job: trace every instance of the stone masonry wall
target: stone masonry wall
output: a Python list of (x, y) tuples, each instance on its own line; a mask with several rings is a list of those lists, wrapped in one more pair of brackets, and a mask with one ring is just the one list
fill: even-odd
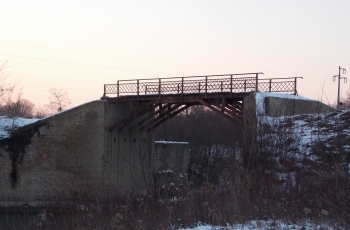
[(3, 157), (0, 157), (0, 206), (17, 206), (23, 204), (28, 204), (32, 206), (36, 206), (43, 202), (59, 197), (69, 196), (74, 193), (79, 192), (79, 187), (84, 186), (84, 183), (91, 183), (99, 185), (103, 182), (103, 175), (105, 163), (104, 148), (104, 137), (105, 133), (104, 126), (105, 101), (94, 101), (38, 121), (44, 124), (39, 130), (40, 134), (35, 134), (30, 145), (26, 148), (22, 162), (18, 166), (18, 170), (19, 178), (14, 188), (11, 188), (10, 177), (11, 167), (11, 163), (8, 152), (4, 151), (4, 147), (0, 150)]

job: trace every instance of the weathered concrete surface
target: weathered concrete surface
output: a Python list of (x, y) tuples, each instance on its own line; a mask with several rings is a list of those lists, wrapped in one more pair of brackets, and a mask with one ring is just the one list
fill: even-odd
[(265, 116), (277, 117), (286, 116), (291, 116), (304, 114), (321, 113), (325, 113), (334, 112), (335, 109), (320, 102), (315, 100), (310, 100), (306, 98), (300, 97), (293, 95), (286, 95), (275, 93), (251, 93), (250, 95), (244, 98), (243, 105), (243, 114), (245, 133), (245, 140), (251, 139), (252, 141), (255, 139), (256, 131), (260, 117)]
[(189, 164), (190, 146), (188, 142), (157, 141), (155, 143), (155, 150), (152, 156), (152, 168), (154, 169), (153, 174), (155, 183), (154, 185), (155, 191), (155, 195), (157, 199), (171, 199), (179, 195), (187, 188), (188, 184), (188, 178), (187, 173)]
[(70, 198), (78, 194), (87, 187), (93, 188), (91, 195), (101, 195), (109, 189), (122, 193), (133, 193), (138, 194), (147, 192), (147, 186), (151, 177), (151, 162), (150, 153), (154, 150), (152, 133), (144, 133), (132, 130), (128, 126), (122, 131), (115, 130), (111, 133), (107, 130), (109, 126), (129, 115), (132, 109), (138, 109), (139, 104), (112, 103), (100, 100), (91, 102), (74, 108), (44, 119), (19, 129), (18, 132), (27, 130), (34, 126), (39, 124), (40, 128), (32, 137), (31, 142), (25, 149), (22, 162), (18, 164), (17, 170), (19, 177), (16, 186), (12, 189), (10, 176), (12, 168), (12, 162), (4, 145), (0, 150), (0, 198), (0, 206), (16, 206), (26, 204), (33, 206), (37, 206), (44, 202)]
[(101, 101), (94, 101), (39, 121), (33, 124), (28, 125), (29, 127), (38, 123), (44, 124), (32, 138), (32, 143), (26, 147), (22, 162), (17, 167), (19, 178), (14, 189), (11, 187), (9, 169), (11, 172), (11, 162), (9, 159), (9, 153), (5, 151), (0, 151), (3, 156), (0, 161), (0, 201), (5, 202), (29, 203), (34, 206), (43, 201), (50, 200), (60, 195), (69, 195), (74, 192), (72, 186), (82, 180), (87, 180), (101, 183), (103, 178), (104, 154), (104, 106), (105, 102)]
[(318, 101), (312, 100), (295, 99), (289, 98), (285, 98), (268, 96), (264, 98), (265, 108), (266, 114), (271, 117), (289, 116), (305, 114), (320, 113), (320, 114), (334, 112), (336, 108), (333, 108)]
[(244, 99), (244, 119), (248, 120), (252, 119), (249, 115), (265, 116), (265, 115), (273, 117), (290, 116), (305, 114), (320, 113), (329, 113), (337, 110), (319, 101), (293, 95), (289, 95), (276, 93), (271, 93), (263, 92), (261, 93), (252, 93)]
[(177, 174), (183, 173), (187, 173), (189, 162), (190, 147), (188, 142), (182, 142), (160, 141), (155, 141), (155, 150), (152, 159), (154, 172), (157, 172), (166, 170), (170, 170)]
[[(138, 119), (132, 122), (122, 130), (115, 129), (111, 132), (106, 132), (105, 146), (108, 146), (106, 153), (107, 159), (108, 174), (107, 176), (111, 184), (116, 187), (119, 192), (123, 194), (145, 194), (150, 193), (149, 188), (153, 188), (151, 154), (154, 150), (154, 139), (152, 133), (142, 132), (132, 127), (149, 114), (146, 114)], [(109, 127), (130, 114), (133, 109), (134, 111), (145, 105), (142, 103), (126, 103), (120, 102), (122, 103), (106, 103), (106, 109), (105, 126)]]

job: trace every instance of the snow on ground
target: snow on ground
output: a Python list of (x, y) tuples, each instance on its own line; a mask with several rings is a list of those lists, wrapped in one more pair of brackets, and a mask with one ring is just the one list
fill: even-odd
[(11, 118), (3, 116), (0, 116), (0, 139), (7, 138), (11, 135), (10, 134), (11, 130), (12, 130), (19, 127), (36, 122), (36, 121), (40, 119), (32, 118), (33, 119), (18, 118), (20, 117)]
[(180, 230), (261, 230), (282, 229), (287, 229), (318, 230), (325, 229), (330, 230), (335, 229), (330, 226), (324, 224), (320, 225), (314, 224), (308, 221), (307, 221), (300, 223), (295, 223), (285, 222), (277, 220), (252, 220), (254, 221), (249, 221), (245, 223), (239, 224), (235, 224), (231, 225), (229, 224), (226, 226), (213, 226), (200, 223), (195, 227), (191, 228), (184, 228)]
[[(259, 118), (258, 126), (269, 125), (272, 129), (276, 128), (283, 129), (284, 138), (290, 138), (292, 142), (286, 152), (289, 156), (298, 160), (307, 159), (314, 161), (320, 160), (317, 156), (313, 154), (313, 148), (315, 143), (324, 143), (326, 148), (330, 146), (337, 137), (340, 137), (350, 142), (350, 110), (346, 110), (325, 114), (313, 114), (278, 117), (270, 117), (265, 114), (264, 98), (268, 96), (304, 100), (309, 100), (309, 99), (293, 95), (270, 93), (257, 93), (256, 98), (257, 114)], [(263, 134), (266, 136), (271, 135), (269, 141), (274, 141), (276, 142), (281, 141), (279, 131), (274, 130), (271, 134)], [(338, 150), (350, 151), (350, 145), (345, 142)]]
[(169, 141), (155, 141), (155, 144), (170, 144), (183, 145), (187, 145), (190, 143), (188, 142), (183, 142)]
[[(24, 126), (35, 122), (41, 119), (33, 118), (29, 119), (18, 117), (11, 118), (4, 116), (0, 116), (0, 139), (7, 138), (10, 136), (10, 132), (16, 128)], [(92, 102), (94, 102), (95, 101), (91, 101), (80, 105), (78, 105), (69, 109), (61, 111), (62, 112), (55, 113), (49, 116), (42, 118), (43, 119), (47, 119), (51, 117), (56, 116), (62, 113), (64, 113), (68, 111)], [(102, 101), (100, 100), (95, 100), (98, 101)]]

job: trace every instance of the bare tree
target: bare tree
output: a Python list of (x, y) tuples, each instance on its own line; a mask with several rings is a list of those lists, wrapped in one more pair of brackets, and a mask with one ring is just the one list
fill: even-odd
[[(6, 73), (7, 65), (7, 61), (5, 61), (0, 64), (0, 115), (14, 118), (22, 115), (23, 114), (18, 114), (18, 110), (22, 111), (27, 110), (27, 114), (29, 118), (30, 108), (31, 110), (34, 105), (30, 105), (30, 101), (22, 101), (21, 98), (21, 90), (19, 87), (18, 82), (13, 83), (8, 81), (7, 77), (8, 79), (9, 74)], [(26, 107), (26, 109), (23, 108)]]
[(15, 91), (18, 87), (18, 83), (11, 83), (7, 81), (8, 74), (5, 71), (7, 67), (7, 61), (5, 61), (1, 64), (0, 65), (0, 106), (3, 107), (9, 104), (15, 92)]
[(67, 92), (62, 90), (62, 89), (51, 88), (47, 91), (50, 93), (49, 104), (46, 105), (51, 111), (60, 112), (68, 107), (71, 103), (71, 101), (69, 97), (68, 96)]

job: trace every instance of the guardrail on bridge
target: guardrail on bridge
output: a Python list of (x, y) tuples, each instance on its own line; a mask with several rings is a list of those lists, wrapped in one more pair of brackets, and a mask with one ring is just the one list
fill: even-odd
[(116, 95), (117, 97), (131, 95), (150, 95), (175, 94), (208, 93), (225, 92), (229, 93), (250, 92), (257, 92), (261, 91), (272, 92), (283, 92), (297, 94), (297, 79), (303, 77), (279, 78), (263, 79), (258, 76), (264, 73), (258, 72), (260, 73), (246, 73), (234, 74), (214, 75), (166, 78), (139, 79), (133, 80), (121, 80), (117, 81), (117, 84), (104, 84), (104, 97), (110, 94)]

